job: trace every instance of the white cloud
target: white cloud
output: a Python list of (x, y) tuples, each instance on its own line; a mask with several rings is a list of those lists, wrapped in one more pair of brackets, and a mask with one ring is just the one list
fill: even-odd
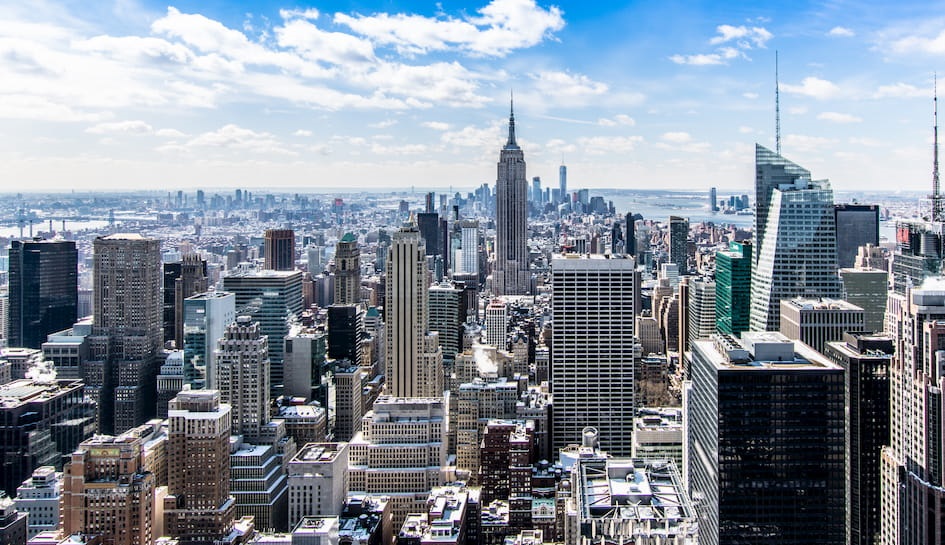
[(754, 128), (747, 126), (739, 126), (738, 131), (742, 134), (752, 134), (756, 132)]
[(281, 18), (286, 19), (299, 18), (316, 20), (320, 17), (320, 12), (315, 8), (302, 9), (280, 9), (279, 13)]
[(145, 122), (140, 120), (134, 120), (130, 121), (108, 122), (95, 125), (86, 129), (85, 132), (91, 134), (97, 134), (101, 135), (108, 134), (150, 134), (154, 131), (152, 126)]
[(931, 96), (928, 90), (920, 89), (913, 85), (900, 82), (890, 85), (884, 85), (877, 88), (872, 97), (877, 99), (890, 98), (927, 98)]
[(788, 109), (788, 113), (792, 115), (803, 115), (808, 112), (808, 108), (805, 106), (793, 106)]
[(702, 66), (713, 65), (718, 65), (725, 64), (720, 54), (700, 54), (686, 55), (676, 54), (669, 57), (671, 61), (677, 64)]
[(573, 74), (568, 72), (554, 71), (544, 71), (536, 74), (528, 74), (535, 83), (536, 88), (541, 92), (556, 98), (583, 98), (605, 94), (609, 89), (605, 83), (594, 81), (582, 74)]
[(810, 76), (803, 79), (801, 85), (796, 85), (784, 83), (780, 85), (781, 90), (785, 92), (806, 96), (820, 100), (835, 98), (839, 97), (842, 93), (840, 88), (835, 84), (827, 80), (822, 79), (812, 76)]
[(851, 37), (855, 36), (855, 32), (853, 30), (846, 27), (839, 26), (835, 26), (827, 33), (829, 36), (838, 37)]
[(719, 25), (716, 29), (718, 35), (709, 40), (709, 44), (716, 45), (736, 40), (740, 48), (746, 49), (750, 49), (752, 45), (763, 48), (765, 45), (773, 36), (768, 30), (763, 27), (753, 27), (725, 25)]
[(582, 137), (577, 139), (578, 145), (589, 155), (603, 155), (609, 153), (627, 153), (635, 150), (637, 145), (644, 141), (643, 136), (617, 136), (611, 137), (599, 136), (593, 137)]
[(506, 122), (497, 120), (491, 123), (489, 127), (483, 128), (471, 126), (462, 127), (462, 129), (444, 132), (441, 136), (441, 141), (446, 144), (463, 147), (476, 147), (484, 149), (496, 149), (504, 140), (504, 136), (502, 127)]
[(427, 17), (416, 15), (382, 13), (369, 16), (336, 13), (333, 20), (336, 24), (346, 26), (377, 44), (393, 46), (401, 53), (418, 54), (455, 49), (478, 55), (501, 57), (516, 49), (533, 46), (552, 36), (554, 32), (565, 26), (561, 10), (555, 6), (545, 9), (537, 6), (534, 0), (492, 0), (489, 4), (477, 10), (478, 15), (458, 19), (450, 17)]
[(374, 123), (369, 124), (370, 128), (383, 129), (388, 128), (397, 125), (398, 121), (394, 119), (388, 119)]
[(939, 55), (945, 53), (945, 30), (940, 30), (936, 35), (908, 35), (894, 40), (889, 44), (889, 48), (894, 52), (900, 54), (928, 54)]
[(839, 123), (857, 123), (862, 122), (862, 118), (849, 114), (834, 112), (823, 112), (817, 115), (817, 119)]
[(169, 128), (163, 129), (158, 129), (154, 134), (159, 137), (166, 138), (185, 138), (187, 135), (181, 131), (175, 129)]
[(680, 144), (687, 143), (692, 141), (691, 135), (687, 132), (677, 131), (679, 132), (666, 132), (661, 135), (661, 139), (668, 142)]
[(801, 151), (819, 151), (837, 142), (836, 140), (824, 137), (793, 134), (784, 135), (783, 141), (784, 147)]
[(627, 126), (635, 126), (636, 122), (633, 118), (625, 114), (617, 114), (614, 119), (620, 124)]
[(746, 92), (741, 95), (745, 98), (753, 100), (759, 98), (759, 94), (754, 92)]
[(188, 151), (196, 148), (211, 149), (217, 149), (223, 151), (247, 152), (263, 154), (297, 155), (297, 152), (286, 149), (281, 145), (273, 134), (265, 132), (259, 132), (244, 128), (234, 124), (228, 124), (217, 130), (203, 133), (193, 138), (182, 145), (171, 144), (157, 148), (161, 151)]
[(304, 137), (309, 137), (313, 135), (313, 133), (311, 130), (303, 129), (299, 129), (293, 132), (294, 137), (295, 136)]
[(424, 154), (429, 151), (429, 146), (422, 144), (408, 144), (393, 146), (386, 146), (379, 143), (373, 143), (371, 147), (371, 152), (380, 155), (411, 155)]
[(342, 32), (327, 32), (306, 20), (297, 19), (288, 21), (282, 26), (276, 27), (275, 32), (278, 44), (283, 47), (296, 50), (308, 60), (338, 65), (348, 65), (352, 63), (368, 63), (375, 60), (374, 48), (369, 41)]
[(422, 123), (423, 126), (434, 130), (441, 131), (445, 131), (449, 130), (450, 126), (448, 123), (436, 121), (430, 121)]
[(851, 137), (849, 140), (850, 144), (867, 147), (883, 147), (887, 145), (879, 140), (867, 137)]

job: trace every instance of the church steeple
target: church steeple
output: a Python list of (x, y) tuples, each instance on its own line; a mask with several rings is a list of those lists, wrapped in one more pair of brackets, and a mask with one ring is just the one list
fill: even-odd
[(510, 112), (509, 125), (508, 140), (505, 149), (520, 149), (516, 142), (515, 133), (514, 106), (514, 96), (510, 94)]

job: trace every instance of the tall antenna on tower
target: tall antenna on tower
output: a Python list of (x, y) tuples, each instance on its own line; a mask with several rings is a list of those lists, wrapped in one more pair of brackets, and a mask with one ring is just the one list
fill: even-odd
[(938, 133), (937, 110), (937, 73), (933, 77), (933, 133), (934, 137), (933, 154), (933, 192), (931, 197), (932, 203), (932, 220), (936, 222), (943, 221), (943, 201), (940, 189), (938, 149)]
[(778, 56), (778, 52), (776, 49), (775, 84), (776, 129), (775, 137), (776, 139), (776, 152), (779, 157), (781, 154), (781, 140), (780, 117), (779, 83)]

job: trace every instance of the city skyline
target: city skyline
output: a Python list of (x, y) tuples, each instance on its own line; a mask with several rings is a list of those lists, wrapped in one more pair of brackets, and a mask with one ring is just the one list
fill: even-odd
[(66, 2), (0, 6), (0, 140), (9, 180), (27, 190), (193, 188), (276, 186), (321, 191), (343, 183), (350, 188), (473, 186), (495, 182), (491, 166), (495, 147), (502, 143), (508, 92), (515, 89), (522, 148), (529, 156), (529, 173), (552, 187), (562, 160), (570, 167), (572, 187), (648, 188), (750, 187), (752, 143), (774, 147), (774, 55), (779, 50), (783, 152), (829, 179), (837, 190), (927, 189), (931, 180), (932, 84), (936, 56), (945, 51), (945, 23), (940, 5), (878, 2), (792, 5), (789, 14), (778, 1), (752, 5), (634, 2), (619, 8), (526, 0), (497, 0), (462, 6), (439, 3), (317, 2), (306, 6), (277, 2), (231, 4), (128, 2), (92, 6)]

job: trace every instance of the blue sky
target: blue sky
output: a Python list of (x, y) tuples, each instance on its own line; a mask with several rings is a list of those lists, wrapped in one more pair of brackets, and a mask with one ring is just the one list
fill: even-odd
[(237, 2), (216, 0), (163, 3), (121, 0), (114, 2), (6, 2), (0, 5), (0, 162), (4, 189), (176, 189), (244, 186), (330, 191), (340, 188), (468, 188), (495, 181), (495, 164), (505, 136), (510, 91), (514, 91), (518, 135), (531, 175), (554, 185), (560, 161), (567, 163), (571, 187), (750, 189), (753, 182), (753, 143), (774, 146), (774, 56), (780, 54), (782, 153), (841, 190), (928, 189), (931, 177), (933, 73), (945, 71), (945, 5), (941, 2), (551, 2), (524, 0), (468, 2)]

